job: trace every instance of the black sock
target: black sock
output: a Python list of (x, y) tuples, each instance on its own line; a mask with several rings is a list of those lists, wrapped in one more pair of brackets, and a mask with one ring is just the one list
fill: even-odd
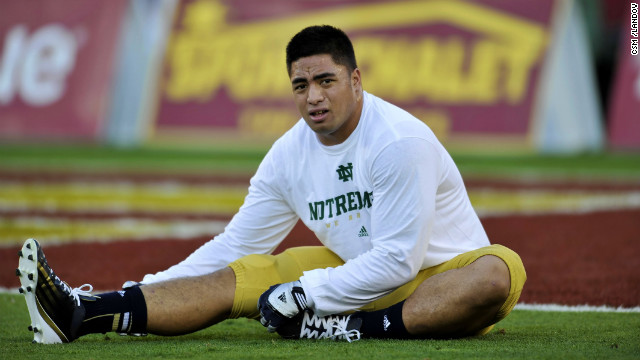
[(413, 337), (407, 332), (402, 319), (402, 309), (404, 302), (403, 301), (385, 309), (371, 312), (357, 312), (352, 315), (352, 317), (357, 317), (362, 319), (363, 321), (360, 331), (363, 338), (377, 338), (400, 339), (408, 339)]
[(146, 303), (143, 294), (138, 285), (121, 291), (106, 293), (98, 295), (91, 299), (82, 299), (82, 303), (85, 308), (85, 318), (78, 332), (78, 337), (90, 333), (104, 333), (113, 331), (120, 333), (146, 333), (147, 319), (147, 312)]

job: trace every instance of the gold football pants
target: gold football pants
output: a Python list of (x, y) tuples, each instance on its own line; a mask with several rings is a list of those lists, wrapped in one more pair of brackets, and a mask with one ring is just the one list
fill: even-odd
[[(321, 246), (292, 247), (277, 255), (250, 255), (237, 260), (229, 265), (235, 273), (236, 279), (236, 288), (231, 318), (245, 317), (257, 319), (260, 315), (257, 307), (258, 297), (272, 285), (298, 280), (304, 271), (320, 268), (335, 267), (345, 264), (342, 259), (325, 247)], [(470, 264), (482, 256), (493, 255), (502, 259), (508, 266), (511, 278), (509, 295), (496, 317), (495, 322), (500, 321), (509, 314), (517, 302), (519, 298), (526, 279), (525, 269), (519, 256), (511, 250), (501, 245), (496, 244), (461, 254), (446, 262), (420, 271), (415, 279), (398, 288), (386, 296), (364, 306), (359, 310), (372, 311), (386, 308), (409, 297), (421, 283), (430, 277), (449, 270), (461, 268)], [(481, 330), (480, 334), (487, 333), (493, 326)]]

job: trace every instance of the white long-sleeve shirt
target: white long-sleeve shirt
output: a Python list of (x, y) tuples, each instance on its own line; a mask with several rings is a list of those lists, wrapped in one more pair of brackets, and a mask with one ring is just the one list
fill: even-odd
[(347, 140), (340, 144), (331, 146), (322, 145), (315, 134), (302, 119), (274, 143), (251, 180), (248, 194), (243, 205), (222, 233), (196, 251), (181, 263), (154, 275), (145, 276), (143, 284), (177, 277), (201, 275), (220, 269), (242, 256), (257, 253), (270, 254), (286, 236), (300, 218), (316, 235), (320, 242), (343, 259), (346, 263), (340, 267), (307, 271), (300, 279), (312, 309), (320, 316), (353, 310), (385, 295), (414, 278), (419, 270), (442, 263), (462, 253), (489, 245), (489, 240), (468, 198), (460, 173), (448, 153), (425, 124), (400, 108), (365, 92), (363, 110), (357, 127)]

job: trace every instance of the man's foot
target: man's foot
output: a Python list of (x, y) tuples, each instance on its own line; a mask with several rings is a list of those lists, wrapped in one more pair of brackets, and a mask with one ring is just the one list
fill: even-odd
[[(19, 290), (25, 297), (31, 321), (29, 330), (34, 332), (34, 343), (41, 343), (50, 344), (55, 343), (70, 342), (77, 338), (77, 332), (84, 318), (85, 310), (80, 301), (81, 297), (87, 299), (92, 297), (90, 292), (93, 286), (86, 284), (79, 288), (72, 289), (64, 282), (60, 280), (49, 266), (39, 243), (33, 239), (27, 239), (19, 253), (19, 264), (15, 274), (20, 278), (21, 286)], [(87, 290), (83, 290), (86, 286)]]
[(278, 334), (287, 339), (297, 339), (301, 338), (316, 339), (329, 338), (335, 340), (346, 340), (349, 342), (360, 340), (361, 334), (359, 330), (362, 324), (362, 319), (358, 318), (351, 318), (351, 315), (337, 315), (322, 317), (318, 317), (309, 310), (305, 310), (303, 314), (299, 315), (290, 322), (277, 330)]

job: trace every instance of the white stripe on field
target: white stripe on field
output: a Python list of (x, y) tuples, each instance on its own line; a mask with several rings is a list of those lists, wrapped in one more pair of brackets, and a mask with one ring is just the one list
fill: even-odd
[(580, 191), (538, 190), (521, 190), (471, 189), (468, 193), (476, 211), (480, 217), (492, 217), (519, 214), (527, 215), (546, 214), (582, 214), (599, 211), (608, 211), (640, 208), (640, 191), (618, 191), (614, 192)]
[(572, 305), (550, 304), (532, 304), (520, 303), (515, 306), (515, 309), (520, 310), (555, 312), (611, 312), (634, 313), (640, 313), (640, 306), (628, 308), (622, 307), (615, 307), (603, 305), (602, 306), (584, 305)]
[(5, 219), (0, 216), (0, 248), (15, 246), (22, 244), (26, 238), (37, 238), (42, 244), (101, 243), (124, 240), (169, 239), (173, 240), (184, 239), (189, 239), (200, 236), (208, 236), (212, 237), (223, 232), (229, 221), (211, 220), (200, 220), (170, 219), (166, 220), (152, 219), (119, 218), (115, 219), (73, 219), (53, 217), (23, 216)]

